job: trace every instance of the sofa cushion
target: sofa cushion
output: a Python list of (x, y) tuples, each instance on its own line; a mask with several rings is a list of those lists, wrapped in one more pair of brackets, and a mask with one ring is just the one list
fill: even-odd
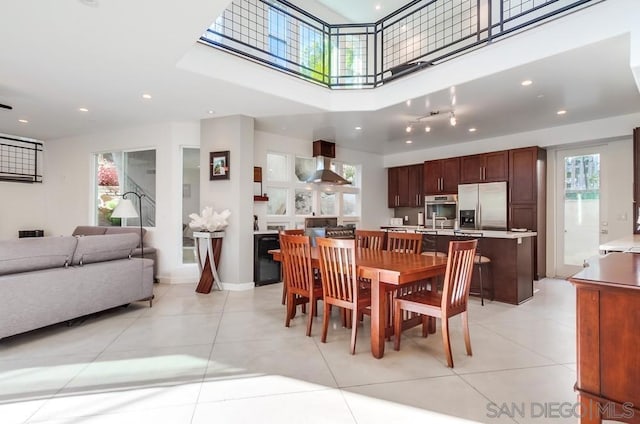
[(0, 275), (31, 271), (49, 268), (62, 267), (71, 262), (77, 242), (77, 238), (70, 236), (64, 236), (60, 237), (49, 237), (27, 238), (15, 240), (6, 240), (0, 241)]
[[(140, 228), (138, 227), (117, 227), (113, 226), (115, 227), (104, 227), (106, 231), (105, 234), (114, 234), (133, 233), (137, 235), (138, 235), (138, 241), (140, 237)], [(142, 236), (143, 240), (146, 233), (146, 229), (144, 227), (142, 230)], [(140, 247), (140, 243), (138, 243), (137, 247)]]
[(73, 231), (72, 235), (74, 236), (99, 235), (105, 234), (106, 230), (106, 227), (96, 226), (77, 226), (75, 230)]
[(139, 235), (131, 233), (125, 234), (110, 234), (77, 237), (78, 243), (72, 261), (71, 265), (79, 265), (125, 258), (128, 258), (139, 242)]

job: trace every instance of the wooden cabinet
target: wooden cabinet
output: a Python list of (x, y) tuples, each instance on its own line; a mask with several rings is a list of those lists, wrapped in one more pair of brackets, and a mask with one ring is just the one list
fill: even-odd
[(509, 151), (509, 207), (508, 222), (509, 228), (526, 228), (538, 232), (534, 247), (535, 258), (534, 256), (535, 278), (538, 279), (546, 275), (546, 151), (538, 147), (526, 147), (528, 148), (513, 149)]
[(422, 191), (423, 173), (423, 164), (405, 166), (388, 168), (388, 207), (392, 208), (399, 207), (419, 207), (423, 205), (423, 195)]
[(507, 181), (509, 168), (508, 165), (509, 155), (509, 151), (499, 151), (484, 154), (465, 156), (460, 158), (460, 183), (464, 184), (469, 183), (496, 182), (503, 181)]
[(633, 220), (632, 225), (634, 234), (640, 234), (640, 227), (637, 223), (640, 216), (640, 127), (633, 130), (633, 197)]
[(424, 195), (445, 194), (456, 194), (459, 182), (460, 162), (460, 157), (451, 158), (424, 162), (424, 168), (423, 173), (424, 177), (423, 188)]
[(640, 340), (637, 330), (640, 326), (640, 287), (638, 283), (637, 271), (640, 267), (640, 255), (627, 253), (612, 253), (601, 258), (588, 261), (590, 265), (568, 280), (576, 287), (577, 379), (575, 386), (581, 408), (581, 423), (601, 423), (602, 419), (638, 423), (638, 411), (637, 406), (640, 402), (640, 391), (637, 383), (640, 378), (640, 369), (638, 365), (638, 351)]

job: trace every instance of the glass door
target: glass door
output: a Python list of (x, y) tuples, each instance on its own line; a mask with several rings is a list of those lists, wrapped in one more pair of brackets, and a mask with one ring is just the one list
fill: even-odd
[(558, 225), (556, 259), (556, 272), (558, 276), (565, 277), (575, 274), (583, 267), (584, 261), (599, 254), (599, 247), (602, 235), (607, 233), (605, 218), (601, 216), (601, 203), (603, 196), (601, 189), (601, 160), (602, 156), (601, 147), (557, 151), (557, 214), (556, 221)]

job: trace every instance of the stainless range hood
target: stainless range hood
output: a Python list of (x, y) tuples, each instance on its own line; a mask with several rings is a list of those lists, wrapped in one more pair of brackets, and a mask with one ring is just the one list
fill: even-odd
[(335, 172), (331, 171), (330, 166), (331, 159), (335, 157), (335, 143), (322, 140), (317, 140), (313, 142), (313, 155), (316, 160), (316, 170), (312, 176), (306, 180), (307, 182), (316, 184), (341, 185), (351, 184), (350, 182)]

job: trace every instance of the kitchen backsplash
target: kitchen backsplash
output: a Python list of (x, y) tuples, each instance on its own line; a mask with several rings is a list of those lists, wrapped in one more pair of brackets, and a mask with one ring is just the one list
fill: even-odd
[(418, 225), (418, 212), (424, 212), (424, 208), (420, 207), (416, 208), (408, 207), (399, 207), (394, 209), (394, 217), (399, 218), (403, 218), (406, 216), (408, 217), (408, 221), (404, 221), (404, 225)]

